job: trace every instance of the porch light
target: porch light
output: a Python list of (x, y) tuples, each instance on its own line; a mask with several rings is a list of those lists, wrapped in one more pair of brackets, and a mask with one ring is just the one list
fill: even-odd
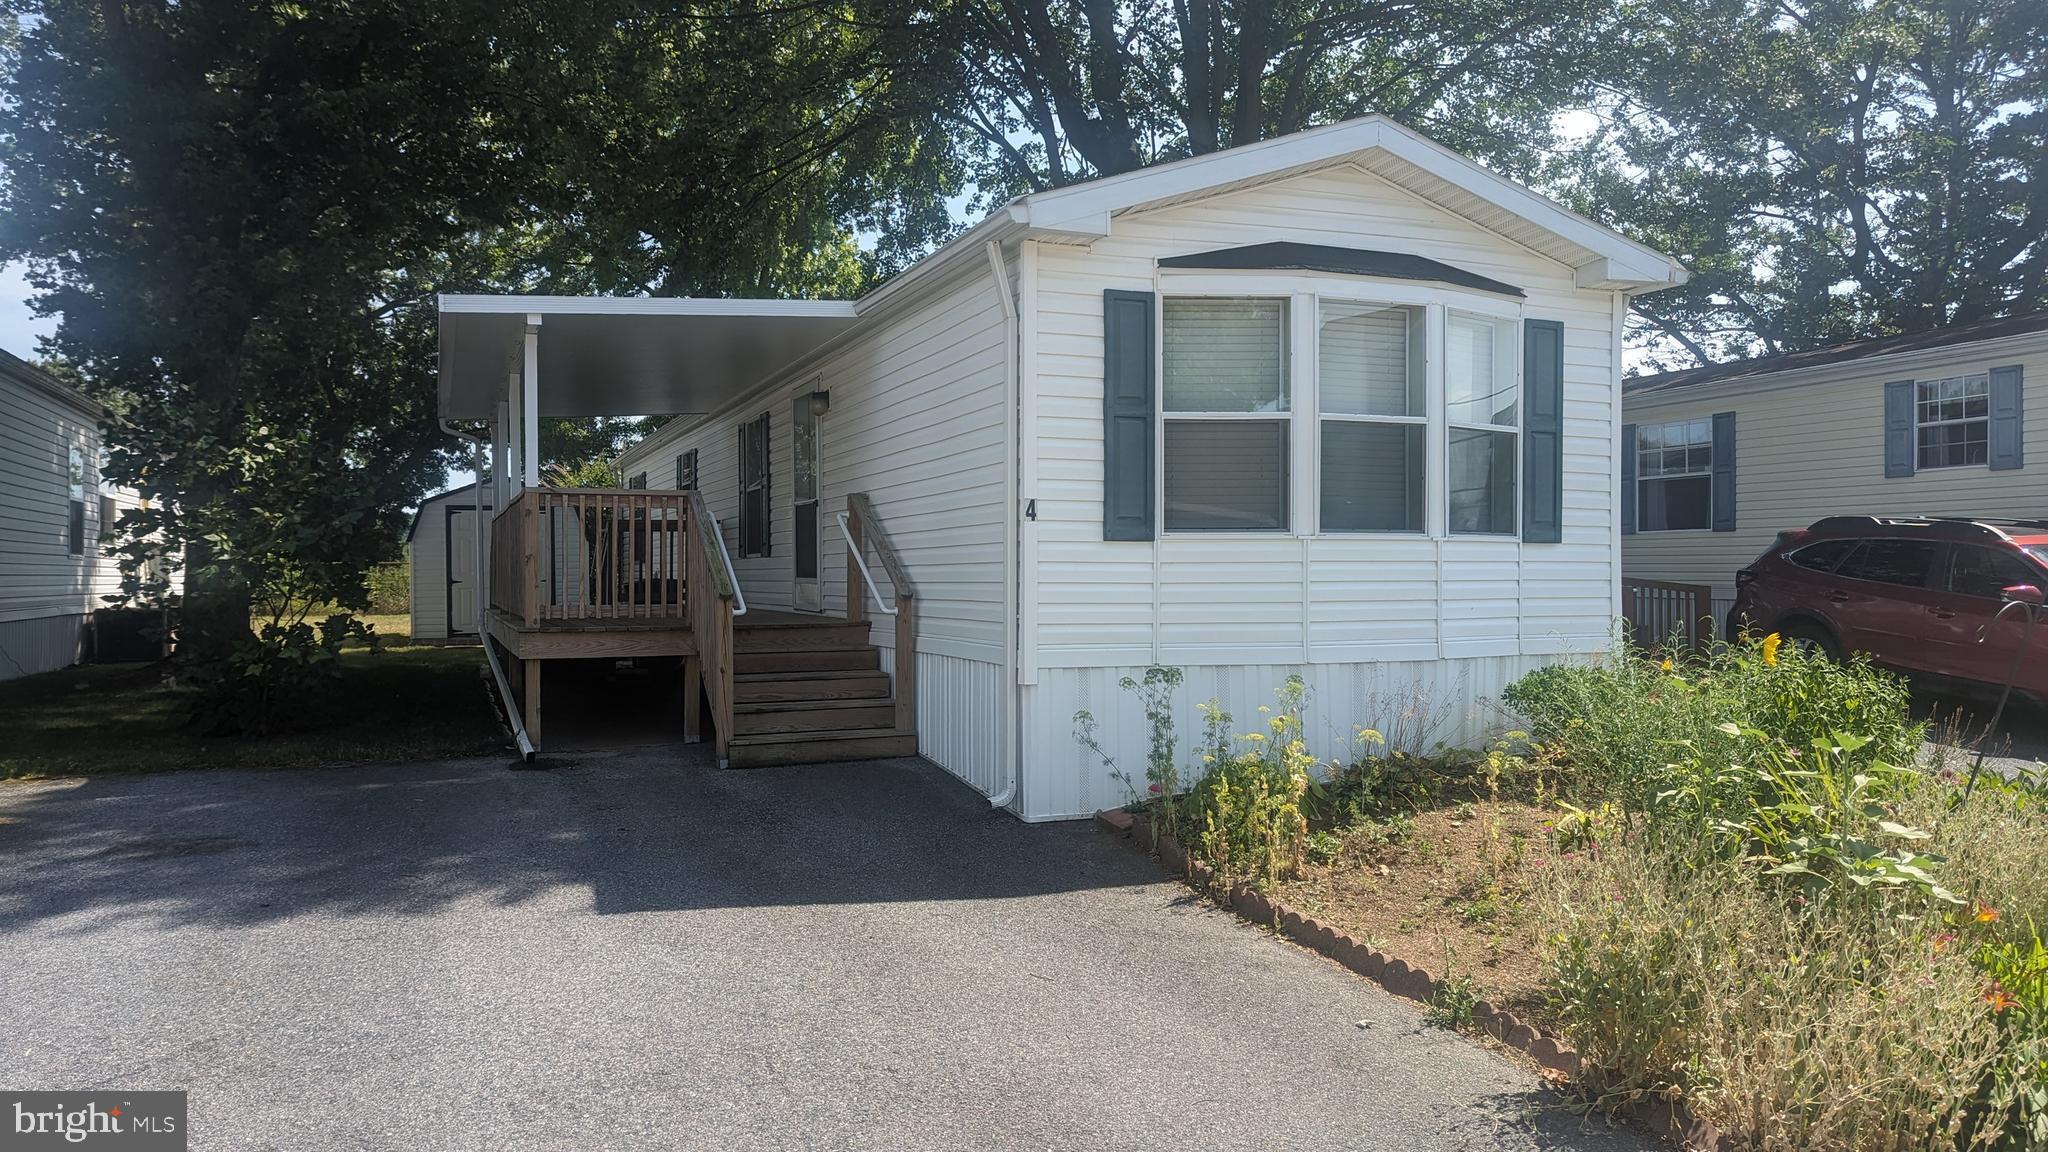
[(827, 414), (830, 404), (830, 391), (812, 391), (809, 396), (811, 413), (815, 416), (821, 416)]

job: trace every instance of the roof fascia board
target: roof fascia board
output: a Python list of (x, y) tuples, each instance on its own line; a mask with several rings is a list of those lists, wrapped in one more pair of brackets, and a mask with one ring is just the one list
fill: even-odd
[(490, 315), (559, 315), (773, 317), (855, 319), (857, 302), (834, 300), (723, 298), (443, 294), (439, 299), (440, 312), (455, 314)]
[(1624, 386), (1623, 401), (1626, 408), (1659, 409), (1697, 399), (1708, 400), (1773, 391), (1793, 386), (1823, 382), (1831, 373), (1850, 377), (1874, 366), (1877, 375), (1914, 369), (1964, 356), (1999, 358), (2037, 342), (2048, 352), (2048, 330), (2044, 330), (1924, 349), (1914, 349), (1750, 375), (1656, 391), (1630, 393)]
[(1670, 258), (1573, 212), (1528, 189), (1420, 135), (1401, 129), (1385, 133), (1380, 145), (1387, 152), (1512, 213), (1623, 266), (1656, 271), (1647, 278), (1667, 286), (1683, 283), (1684, 273)]
[(1574, 270), (1577, 285), (1582, 288), (1600, 288), (1630, 292), (1652, 291), (1685, 283), (1690, 277), (1685, 269), (1670, 265), (1658, 266), (1631, 262), (1603, 255), (1596, 260), (1577, 266)]

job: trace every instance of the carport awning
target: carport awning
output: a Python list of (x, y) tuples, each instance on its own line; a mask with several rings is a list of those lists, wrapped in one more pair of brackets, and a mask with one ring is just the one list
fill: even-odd
[(506, 397), (508, 376), (522, 369), (522, 341), (532, 318), (538, 318), (538, 403), (541, 416), (622, 416), (705, 412), (808, 355), (855, 324), (855, 304), (849, 301), (597, 297), (444, 295), (439, 300), (439, 411), (444, 420), (491, 420)]

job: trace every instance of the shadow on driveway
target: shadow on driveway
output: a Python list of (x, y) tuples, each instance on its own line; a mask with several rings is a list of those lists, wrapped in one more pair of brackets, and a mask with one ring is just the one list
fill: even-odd
[(918, 760), (742, 771), (716, 771), (706, 745), (673, 745), (636, 754), (572, 753), (542, 760), (545, 770), (509, 770), (501, 760), (273, 773), (236, 772), (97, 777), (0, 790), (0, 853), (37, 878), (0, 901), (0, 932), (59, 917), (75, 928), (138, 915), (166, 924), (249, 924), (313, 913), (430, 915), (452, 903), (480, 898), (511, 906), (560, 889), (586, 890), (596, 913), (878, 902), (1007, 898), (1158, 881), (1158, 873), (1132, 855), (1089, 852), (1101, 837), (1084, 823), (1031, 827), (994, 811), (961, 784)]

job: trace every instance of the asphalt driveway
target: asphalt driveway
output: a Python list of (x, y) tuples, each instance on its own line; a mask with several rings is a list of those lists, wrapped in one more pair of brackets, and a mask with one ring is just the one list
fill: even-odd
[(1149, 863), (1086, 826), (1022, 826), (923, 762), (721, 773), (698, 747), (587, 756), (551, 771), (509, 771), (502, 761), (273, 773), (191, 773), (0, 787), (0, 1088), (188, 1089), (193, 1148), (374, 1149), (876, 1148), (1637, 1149), (1635, 1140), (1551, 1111), (1532, 1073), (1467, 1040), (1424, 1026), (1418, 1010), (1330, 964), (1192, 901)]

